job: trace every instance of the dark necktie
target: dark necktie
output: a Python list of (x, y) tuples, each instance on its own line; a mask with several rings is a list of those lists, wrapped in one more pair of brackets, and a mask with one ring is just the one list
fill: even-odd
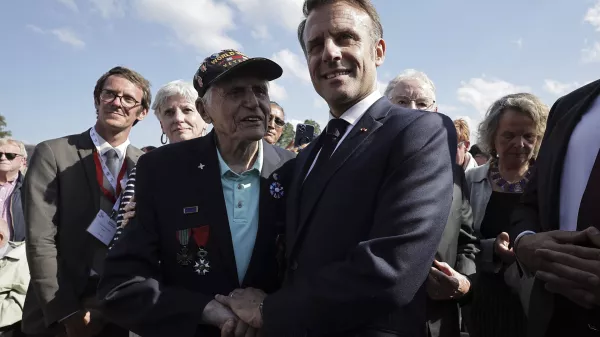
[(321, 135), (322, 139), (322, 146), (318, 158), (309, 175), (309, 176), (318, 173), (331, 157), (338, 144), (340, 140), (344, 135), (350, 123), (342, 119), (337, 118), (335, 119), (331, 119), (328, 124), (324, 133)]
[(584, 193), (580, 205), (577, 224), (577, 230), (581, 231), (591, 226), (594, 226), (600, 230), (600, 213), (598, 209), (598, 202), (600, 199), (600, 151), (599, 151), (593, 167)]

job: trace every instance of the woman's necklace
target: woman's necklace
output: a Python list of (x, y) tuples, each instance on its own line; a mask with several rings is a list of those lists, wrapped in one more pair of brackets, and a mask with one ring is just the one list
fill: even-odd
[(493, 163), (490, 168), (490, 176), (492, 180), (503, 192), (516, 193), (523, 193), (526, 186), (530, 178), (531, 173), (531, 169), (528, 169), (522, 179), (516, 182), (510, 182), (506, 180), (501, 176), (497, 163)]

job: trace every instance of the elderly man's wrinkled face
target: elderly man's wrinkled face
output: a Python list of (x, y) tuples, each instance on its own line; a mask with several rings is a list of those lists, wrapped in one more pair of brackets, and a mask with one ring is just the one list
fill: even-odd
[(141, 103), (143, 95), (142, 89), (123, 77), (112, 75), (107, 78), (95, 106), (98, 113), (98, 119), (102, 126), (108, 129), (117, 131), (121, 131), (131, 127), (136, 120), (142, 120), (147, 114), (147, 110), (142, 107)]
[(8, 143), (7, 144), (0, 146), (0, 172), (16, 172), (23, 168), (26, 164), (26, 160), (18, 145)]
[(410, 109), (430, 111), (434, 112), (437, 111), (437, 107), (435, 103), (435, 93), (433, 92), (433, 88), (422, 81), (417, 79), (406, 79), (397, 84), (390, 94), (390, 98), (391, 102)]
[(274, 144), (278, 141), (282, 134), (285, 124), (284, 113), (281, 108), (276, 105), (271, 104), (270, 109), (271, 107), (268, 123), (268, 128), (267, 133), (264, 138), (269, 144)]
[(191, 102), (185, 97), (178, 95), (173, 95), (167, 99), (163, 105), (159, 107), (159, 117), (161, 128), (171, 143), (174, 143), (199, 137), (207, 126), (195, 106), (195, 102)]
[(373, 23), (367, 13), (345, 2), (336, 2), (322, 6), (316, 9), (308, 16), (304, 33), (304, 40), (311, 79), (317, 93), (325, 99), (331, 107), (342, 107), (349, 104), (353, 104), (370, 94), (375, 89), (376, 75), (376, 68), (384, 62), (385, 44), (383, 40), (373, 41)]
[(499, 122), (498, 128), (495, 133), (494, 146), (500, 160), (505, 167), (516, 168), (521, 167), (527, 163), (533, 156), (533, 151), (538, 141), (536, 134), (535, 122), (530, 118), (522, 113), (511, 109), (508, 109), (503, 112)]
[(234, 142), (257, 141), (263, 138), (266, 134), (270, 108), (270, 102), (267, 81), (251, 77), (238, 77), (224, 81), (212, 89), (211, 97), (201, 113), (205, 121), (212, 124), (221, 142), (230, 140)]

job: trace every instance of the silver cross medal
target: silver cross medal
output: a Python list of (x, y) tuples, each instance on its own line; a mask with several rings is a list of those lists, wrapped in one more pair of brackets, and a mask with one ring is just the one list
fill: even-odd
[(198, 167), (199, 168), (202, 170), (204, 169), (205, 165), (201, 163), (200, 163)]

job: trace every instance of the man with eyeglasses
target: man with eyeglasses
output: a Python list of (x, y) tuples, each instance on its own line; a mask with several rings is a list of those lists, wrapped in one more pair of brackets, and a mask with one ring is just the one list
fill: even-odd
[(23, 143), (13, 139), (3, 137), (0, 141), (0, 216), (5, 222), (1, 223), (7, 225), (8, 240), (18, 242), (25, 240), (25, 224), (21, 201), (21, 188), (24, 177), (23, 172), (26, 166), (27, 160), (27, 154)]
[(271, 100), (270, 105), (270, 113), (268, 123), (268, 127), (267, 132), (264, 138), (269, 144), (274, 145), (278, 142), (283, 132), (285, 125), (285, 120), (284, 109), (277, 103)]
[(23, 199), (27, 238), (26, 247), (31, 277), (31, 282), (24, 307), (23, 328), (25, 333), (37, 336), (128, 336), (128, 331), (107, 322), (97, 311), (96, 288), (103, 266), (108, 244), (117, 229), (113, 219), (119, 204), (119, 196), (129, 172), (135, 165), (143, 152), (130, 145), (129, 135), (133, 126), (147, 115), (151, 102), (150, 83), (135, 71), (122, 67), (115, 67), (107, 72), (98, 80), (93, 92), (97, 118), (95, 125), (81, 134), (73, 135), (43, 142), (37, 145), (23, 187)]
[[(473, 275), (476, 269), (474, 257), (478, 250), (476, 246), (476, 238), (473, 234), (473, 222), (472, 211), (468, 198), (468, 193), (465, 175), (460, 163), (461, 149), (465, 148), (464, 139), (465, 130), (459, 130), (455, 123), (458, 138), (457, 151), (457, 161), (454, 167), (453, 174), (454, 181), (452, 207), (436, 254), (436, 258), (426, 281), (426, 287), (428, 295), (427, 308), (427, 329), (430, 337), (454, 337), (460, 335), (460, 323), (458, 301), (465, 298), (470, 289), (470, 279), (464, 275)], [(409, 68), (391, 81), (385, 90), (385, 94), (391, 102), (407, 108), (433, 112), (437, 112), (435, 85), (426, 74)], [(468, 138), (468, 127), (466, 133)]]

